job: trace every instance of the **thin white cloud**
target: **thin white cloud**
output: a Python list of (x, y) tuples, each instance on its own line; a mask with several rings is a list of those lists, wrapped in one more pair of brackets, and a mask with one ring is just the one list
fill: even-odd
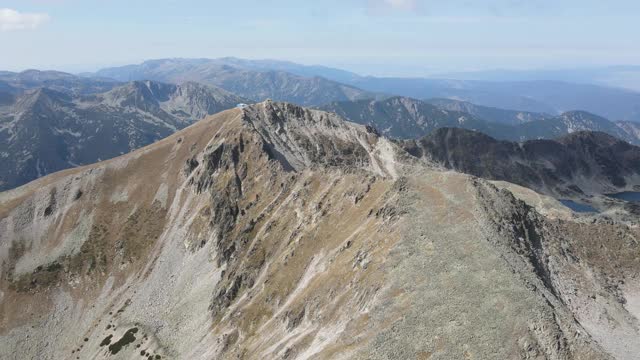
[(393, 9), (402, 10), (415, 10), (417, 6), (417, 4), (416, 0), (382, 0), (383, 4), (385, 4)]
[(0, 31), (5, 31), (26, 30), (35, 29), (50, 20), (49, 14), (39, 13), (21, 13), (15, 10), (7, 8), (0, 8)]
[[(494, 17), (521, 16), (549, 12), (550, 0), (447, 0), (443, 1), (427, 0), (357, 0), (364, 4), (369, 14), (380, 15), (399, 13), (410, 13), (422, 16), (456, 16), (456, 14), (470, 14), (480, 16), (496, 16)], [(558, 8), (563, 9), (562, 3)]]
[(387, 11), (410, 11), (412, 12), (418, 10), (418, 0), (367, 0), (367, 10), (373, 13), (383, 14)]

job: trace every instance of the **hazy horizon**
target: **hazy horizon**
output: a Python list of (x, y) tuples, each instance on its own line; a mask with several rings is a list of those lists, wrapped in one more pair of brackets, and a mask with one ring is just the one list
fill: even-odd
[(300, 4), (291, 0), (278, 0), (267, 3), (250, 0), (227, 2), (202, 0), (138, 2), (86, 0), (8, 0), (0, 7), (0, 41), (7, 56), (0, 58), (0, 69), (14, 71), (29, 69), (52, 69), (76, 73), (160, 58), (216, 58), (230, 56), (242, 58), (287, 60), (308, 65), (314, 64), (340, 68), (364, 75), (418, 77), (441, 73), (503, 69), (520, 70), (579, 69), (608, 66), (640, 64), (640, 50), (637, 46), (640, 30), (636, 25), (636, 16), (640, 11), (640, 3), (629, 0), (618, 0), (603, 4), (594, 0), (583, 1), (569, 0), (560, 4), (546, 0), (489, 0), (480, 5), (461, 0), (445, 2), (418, 0), (373, 0), (327, 1), (320, 4)]
[(398, 70), (386, 69), (390, 65), (372, 63), (368, 64), (343, 62), (330, 62), (324, 63), (309, 61), (298, 61), (287, 58), (265, 57), (246, 57), (236, 56), (232, 54), (212, 57), (189, 57), (176, 55), (176, 56), (136, 59), (129, 61), (118, 61), (109, 63), (93, 64), (66, 64), (50, 67), (14, 67), (0, 68), (0, 71), (6, 71), (19, 73), (27, 70), (58, 71), (73, 74), (93, 73), (103, 69), (132, 65), (138, 65), (148, 61), (167, 59), (207, 59), (212, 60), (228, 58), (257, 61), (277, 61), (288, 62), (308, 66), (318, 66), (337, 69), (355, 73), (362, 76), (389, 77), (400, 77), (404, 78), (419, 77), (432, 77), (436, 75), (441, 75), (463, 73), (479, 73), (502, 72), (508, 73), (529, 72), (585, 71), (624, 68), (637, 68), (640, 72), (640, 64), (612, 64), (575, 66), (517, 67), (472, 67), (464, 68), (460, 67), (449, 69), (428, 69), (418, 65), (408, 68), (404, 67)]

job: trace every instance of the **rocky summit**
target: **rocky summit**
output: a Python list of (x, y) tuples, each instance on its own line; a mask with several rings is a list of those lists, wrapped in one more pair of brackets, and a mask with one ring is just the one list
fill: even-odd
[(212, 115), (155, 143), (109, 161), (62, 171), (0, 194), (0, 359), (577, 359), (635, 359), (640, 352), (640, 229), (636, 223), (601, 214), (577, 215), (552, 198), (512, 184), (491, 181), (449, 170), (433, 159), (416, 155), (367, 126), (348, 123), (336, 114), (269, 101)]

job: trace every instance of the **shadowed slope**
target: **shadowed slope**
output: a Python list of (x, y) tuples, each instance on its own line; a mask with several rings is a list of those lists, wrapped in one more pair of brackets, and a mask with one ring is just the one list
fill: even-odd
[(559, 196), (568, 196), (572, 194), (601, 194), (632, 190), (640, 181), (640, 148), (603, 133), (593, 132), (579, 132), (554, 140), (535, 140), (519, 143), (496, 140), (484, 134), (463, 129), (443, 128), (419, 140), (403, 142), (403, 147), (412, 155), (438, 163), (446, 168), (494, 180), (502, 180), (528, 187), (543, 193)]

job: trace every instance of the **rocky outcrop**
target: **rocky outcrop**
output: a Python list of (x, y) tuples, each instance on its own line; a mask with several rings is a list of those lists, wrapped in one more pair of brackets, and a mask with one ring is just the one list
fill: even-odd
[[(480, 183), (477, 189), (481, 201), (480, 216), (488, 220), (486, 231), (489, 239), (499, 247), (507, 249), (505, 258), (515, 271), (529, 278), (530, 283), (560, 314), (558, 324), (564, 333), (562, 338), (571, 337), (581, 338), (587, 332), (597, 344), (613, 358), (631, 360), (640, 349), (640, 344), (633, 340), (640, 334), (638, 330), (638, 311), (634, 304), (638, 297), (637, 286), (640, 247), (638, 243), (640, 236), (637, 225), (631, 226), (604, 219), (594, 219), (590, 223), (545, 218), (524, 202), (517, 200), (506, 190), (497, 196), (497, 189)], [(553, 346), (565, 354), (561, 357), (568, 357), (576, 349), (569, 349), (563, 340)], [(567, 330), (571, 323), (578, 325), (577, 330)], [(496, 233), (503, 235), (496, 237)]]

